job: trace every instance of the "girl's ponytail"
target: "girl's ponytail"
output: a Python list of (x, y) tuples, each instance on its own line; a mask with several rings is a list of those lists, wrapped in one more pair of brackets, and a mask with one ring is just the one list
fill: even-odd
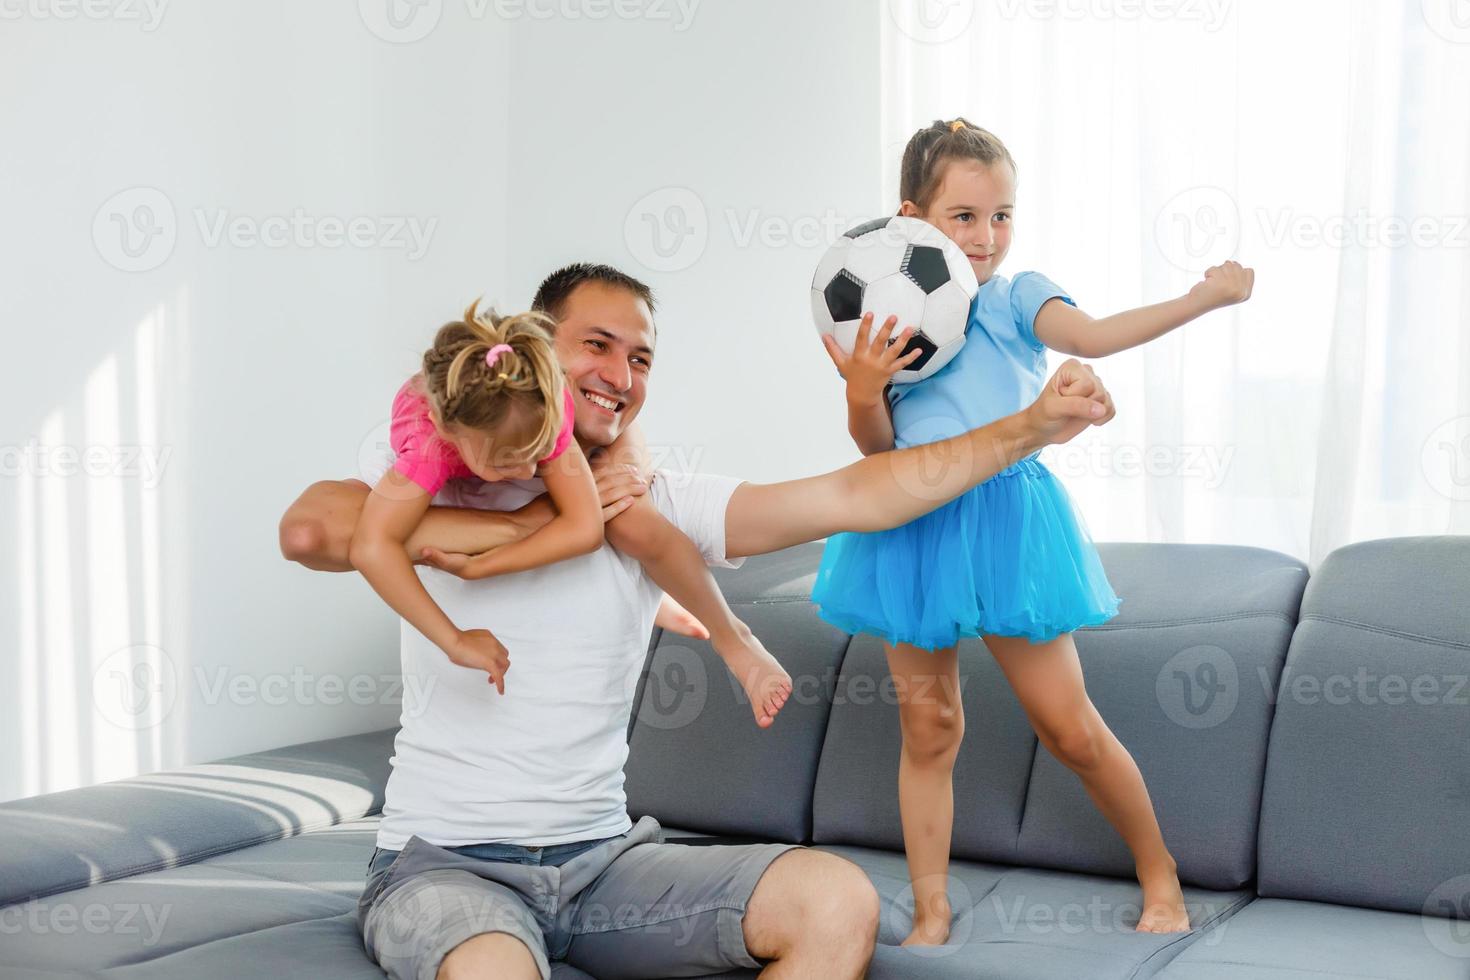
[[(497, 453), (526, 458), (542, 458), (552, 452), (563, 423), (565, 381), (552, 343), (553, 320), (543, 313), (531, 312), (502, 318), (492, 310), (480, 312), (478, 299), (466, 310), (463, 319), (441, 327), (422, 361), (425, 392), (443, 424), (496, 432)], [(516, 432), (505, 431), (510, 423)]]
[(943, 174), (943, 165), (950, 160), (974, 160), (988, 166), (1004, 160), (1016, 173), (1016, 165), (1007, 148), (996, 136), (961, 117), (949, 121), (936, 120), (929, 126), (919, 130), (912, 136), (905, 148), (900, 169), (899, 202), (911, 201), (922, 211), (926, 210), (935, 193)]

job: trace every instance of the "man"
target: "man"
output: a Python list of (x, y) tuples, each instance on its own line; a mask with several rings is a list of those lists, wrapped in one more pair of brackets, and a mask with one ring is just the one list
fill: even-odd
[[(433, 706), (405, 702), (378, 840), (358, 915), (367, 950), (393, 977), (546, 977), (558, 959), (601, 978), (691, 975), (764, 965), (767, 977), (858, 977), (866, 970), (877, 931), (878, 897), (863, 872), (839, 857), (788, 845), (694, 846), (661, 843), (650, 817), (633, 826), (626, 813), (622, 773), (633, 694), (660, 594), (638, 565), (607, 545), (589, 555), (491, 581), (473, 581), (473, 555), (530, 533), (550, 516), (534, 482), (514, 485), (460, 482), (440, 493), (435, 506), (406, 545), (412, 558), (430, 564), (424, 583), (452, 620), (491, 626), (513, 657), (503, 698), (475, 671), (457, 666), (406, 624), (401, 643), (403, 673), (419, 675)], [(562, 269), (544, 281), (533, 304), (556, 318), (555, 346), (577, 402), (576, 437), (593, 460), (607, 520), (649, 501), (698, 545), (710, 564), (727, 564), (844, 530), (878, 530), (911, 521), (1034, 451), (1112, 418), (1112, 401), (1089, 368), (1072, 361), (1061, 367), (1037, 402), (1021, 413), (939, 443), (871, 456), (836, 473), (761, 486), (722, 477), (652, 478), (600, 453), (639, 415), (655, 356), (654, 300), (646, 285), (609, 267), (583, 264)], [(347, 571), (352, 530), (368, 486), (350, 481), (315, 484), (288, 510), (281, 523), (282, 554), (311, 568)]]

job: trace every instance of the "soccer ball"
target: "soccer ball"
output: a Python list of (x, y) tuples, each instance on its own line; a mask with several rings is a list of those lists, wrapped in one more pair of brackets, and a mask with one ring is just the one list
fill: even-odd
[(889, 316), (897, 316), (894, 336), (907, 326), (915, 328), (904, 352), (917, 348), (923, 351), (911, 364), (891, 377), (894, 384), (909, 384), (928, 378), (945, 366), (964, 344), (970, 305), (979, 288), (977, 278), (962, 250), (939, 230), (921, 219), (895, 216), (868, 221), (849, 230), (826, 253), (818, 264), (811, 290), (813, 316), (819, 333), (833, 336), (842, 350), (851, 354), (863, 313), (874, 313), (873, 328), (876, 332)]

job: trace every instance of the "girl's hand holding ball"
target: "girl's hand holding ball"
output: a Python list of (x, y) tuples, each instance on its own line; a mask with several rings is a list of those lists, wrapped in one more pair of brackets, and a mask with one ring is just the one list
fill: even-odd
[(910, 365), (923, 351), (919, 348), (903, 353), (913, 332), (909, 326), (893, 338), (893, 332), (897, 324), (896, 317), (889, 317), (870, 341), (873, 313), (866, 313), (861, 320), (851, 355), (844, 353), (832, 335), (822, 335), (822, 341), (839, 373), (847, 381), (847, 399), (850, 405), (871, 406), (881, 402), (885, 388), (894, 374)]

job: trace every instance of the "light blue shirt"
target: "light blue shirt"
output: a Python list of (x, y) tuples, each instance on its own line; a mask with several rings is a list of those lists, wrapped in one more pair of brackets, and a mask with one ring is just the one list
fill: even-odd
[(965, 344), (947, 366), (929, 378), (914, 384), (891, 386), (889, 390), (897, 448), (925, 444), (953, 436), (1016, 412), (1035, 401), (1046, 381), (1046, 348), (1035, 336), (1034, 323), (1041, 306), (1054, 297), (1076, 306), (1062, 289), (1038, 272), (1022, 272), (1012, 280), (997, 274), (983, 285), (972, 302)]

